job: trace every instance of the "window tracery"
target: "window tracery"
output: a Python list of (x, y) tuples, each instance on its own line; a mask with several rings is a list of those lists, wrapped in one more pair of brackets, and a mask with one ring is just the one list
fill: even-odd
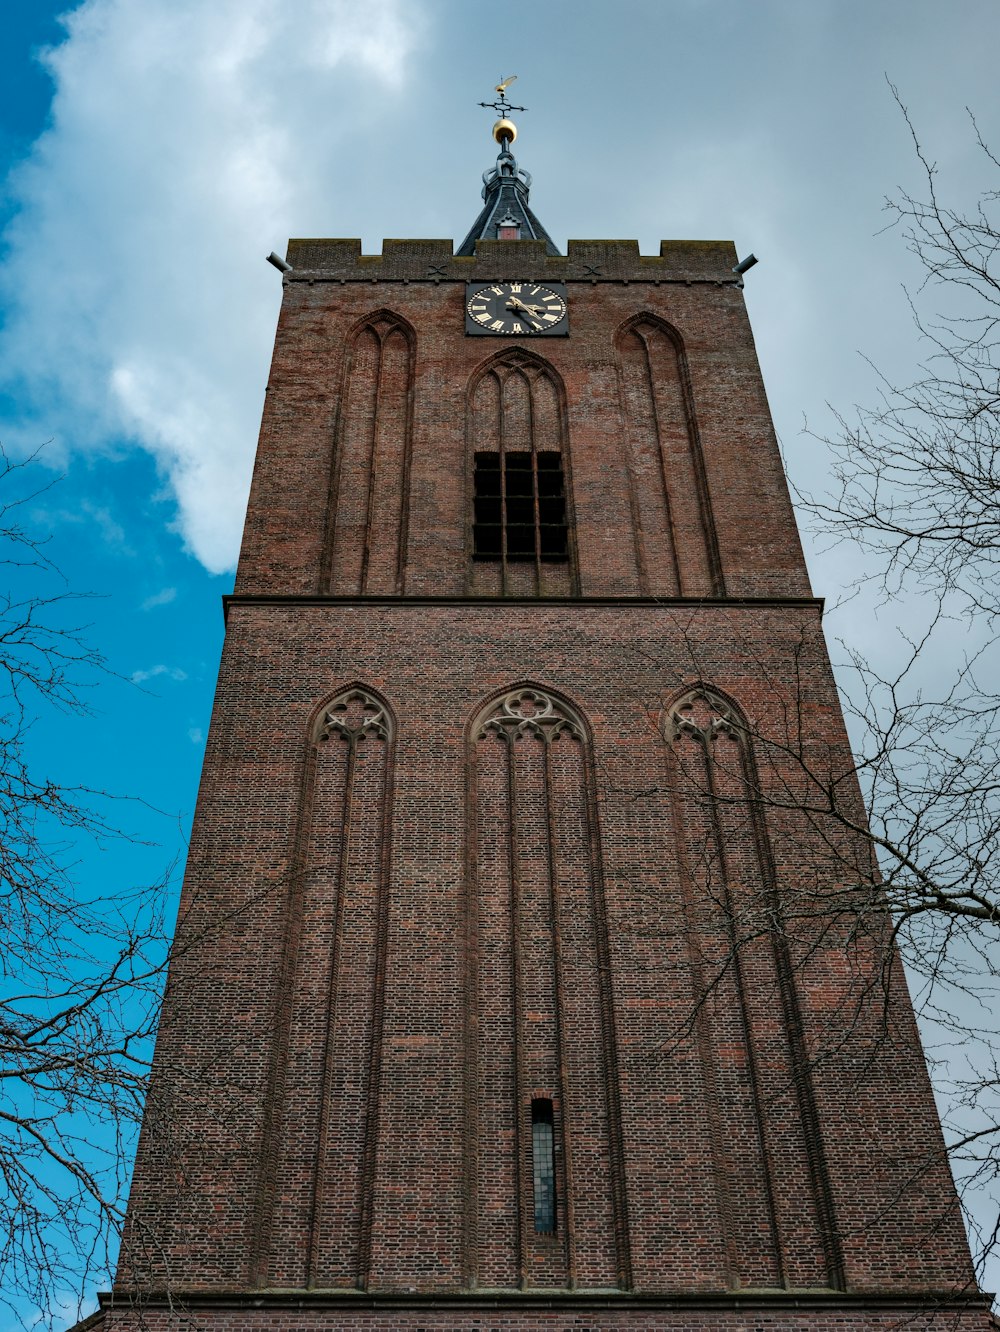
[[(798, 979), (776, 871), (765, 795), (757, 768), (755, 750), (762, 741), (739, 707), (710, 686), (699, 682), (663, 708), (659, 729), (667, 742), (678, 861), (694, 941), (689, 954), (695, 993), (715, 995), (714, 1007), (700, 1009), (696, 1020), (707, 1082), (714, 1088), (707, 1110), (728, 1267), (747, 1284), (811, 1284), (843, 1287), (843, 1267), (809, 1059), (804, 1042)], [(794, 1208), (773, 1188), (770, 1161), (780, 1156), (788, 1178), (797, 1177), (799, 1196)], [(754, 996), (773, 994), (780, 1022), (761, 1024)]]
[(317, 729), (316, 738), (317, 743), (323, 742), (336, 735), (354, 746), (357, 742), (371, 737), (387, 741), (391, 738), (391, 723), (384, 705), (372, 695), (359, 688), (352, 688), (336, 697), (324, 710)]
[(508, 741), (514, 741), (530, 736), (550, 743), (565, 734), (576, 740), (584, 739), (582, 726), (567, 707), (547, 693), (535, 688), (526, 688), (509, 692), (477, 725), (475, 739), (484, 739), (492, 733)]
[[(345, 1280), (364, 1290), (369, 1280), (383, 1040), (395, 774), (394, 725), (389, 704), (361, 684), (352, 684), (322, 706), (308, 731), (286, 930), (282, 1017), (271, 1093), (274, 1109), (264, 1156), (268, 1163), (258, 1204), (260, 1223), (257, 1263), (264, 1285), (333, 1286)], [(356, 1031), (367, 1031), (370, 1057), (359, 1064), (354, 1044)], [(310, 1168), (299, 1169), (298, 1140), (311, 1143)], [(350, 1154), (331, 1150), (328, 1145), (348, 1141), (357, 1146)]]
[(663, 716), (663, 730), (667, 739), (674, 742), (682, 736), (688, 736), (707, 744), (722, 735), (738, 738), (741, 729), (733, 710), (717, 693), (698, 687), (680, 698)]

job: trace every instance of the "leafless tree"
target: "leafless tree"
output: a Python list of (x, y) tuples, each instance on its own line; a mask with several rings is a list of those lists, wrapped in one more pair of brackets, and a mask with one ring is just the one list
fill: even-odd
[(68, 589), (25, 517), (47, 482), (38, 460), (14, 461), (0, 454), (0, 551), (5, 587), (0, 598), (0, 1153), (0, 1302), (36, 1326), (74, 1311), (83, 1288), (106, 1273), (118, 1241), (130, 1164), (143, 1100), (167, 952), (163, 923), (164, 882), (124, 894), (111, 886), (92, 896), (82, 892), (74, 876), (85, 842), (100, 851), (122, 835), (114, 828), (108, 798), (95, 791), (61, 785), (33, 762), (32, 729), (49, 710), (86, 712), (86, 693), (107, 671), (78, 621), (84, 601)]
[(897, 624), (903, 659), (892, 673), (850, 651), (840, 676), (880, 879), (909, 971), (952, 1155), (982, 1273), (997, 1257), (1000, 1235), (1000, 692), (997, 683), (1000, 654), (1000, 162), (969, 115), (988, 184), (971, 207), (951, 207), (943, 200), (937, 167), (920, 142), (906, 108), (893, 87), (925, 182), (917, 194), (901, 190), (885, 201), (891, 223), (919, 264), (921, 280), (907, 296), (926, 355), (911, 383), (894, 383), (882, 376), (876, 405), (837, 415), (837, 431), (823, 438), (832, 458), (834, 484), (827, 494), (799, 494), (807, 519), (826, 541), (856, 543), (866, 555), (867, 575), (878, 579), (884, 619), (924, 614), (920, 632)]
[[(825, 439), (833, 458), (834, 489), (828, 496), (802, 496), (803, 503), (824, 533), (862, 544), (890, 593), (914, 585), (943, 597), (955, 594), (964, 605), (994, 621), (1000, 609), (997, 579), (1000, 563), (1000, 181), (965, 212), (948, 207), (939, 197), (938, 171), (921, 146), (907, 112), (892, 89), (910, 131), (926, 185), (924, 199), (902, 191), (885, 201), (892, 223), (921, 267), (922, 280), (908, 298), (927, 356), (912, 383), (899, 385), (882, 378), (879, 403), (850, 417), (838, 416), (839, 432)], [(969, 116), (988, 173), (1000, 172), (1000, 163)]]
[[(707, 681), (680, 710), (660, 712), (658, 723), (673, 752), (667, 791), (689, 830), (688, 871), (697, 887), (690, 910), (700, 964), (692, 1007), (675, 1032), (676, 1041), (694, 1038), (705, 1009), (729, 1002), (738, 971), (764, 950), (800, 982), (826, 948), (847, 957), (843, 997), (825, 1030), (810, 1029), (803, 1057), (839, 1077), (858, 1076), (857, 1049), (895, 1040), (900, 954), (904, 960), (981, 1282), (986, 1290), (1000, 1286), (1000, 685), (1000, 177), (1000, 163), (969, 117), (987, 174), (998, 182), (965, 211), (946, 206), (936, 172), (893, 88), (924, 175), (924, 191), (899, 193), (885, 201), (892, 222), (919, 263), (923, 279), (907, 297), (927, 355), (912, 381), (896, 385), (880, 375), (877, 405), (835, 415), (837, 429), (822, 439), (833, 463), (829, 493), (798, 494), (800, 513), (827, 544), (850, 543), (864, 552), (865, 584), (854, 591), (873, 600), (898, 652), (891, 667), (846, 646), (836, 673), (854, 752), (826, 740), (812, 682), (822, 649), (806, 634), (762, 655), (750, 639), (736, 649), (761, 703), (749, 718), (712, 690), (711, 637), (698, 612), (676, 612), (676, 638), (686, 644), (688, 679)], [(765, 829), (781, 865), (803, 867), (778, 883), (735, 867)], [(900, 1190), (941, 1167), (939, 1147), (925, 1144), (899, 1165)], [(726, 850), (726, 838), (743, 839), (738, 856)]]

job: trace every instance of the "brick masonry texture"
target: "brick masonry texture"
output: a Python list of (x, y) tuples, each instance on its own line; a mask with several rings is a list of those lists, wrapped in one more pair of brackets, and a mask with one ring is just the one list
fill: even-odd
[[(381, 256), (362, 256), (357, 242), (293, 241), (235, 596), (228, 603), (227, 633), (116, 1297), (99, 1317), (110, 1327), (175, 1327), (163, 1291), (204, 1328), (857, 1328), (990, 1326), (979, 1299), (908, 997), (881, 913), (830, 915), (865, 847), (831, 819), (804, 816), (787, 797), (851, 769), (848, 745), (728, 244), (672, 242), (648, 259), (630, 242), (572, 242), (564, 259), (531, 242), (480, 243), (476, 259), (453, 259), (449, 241), (386, 242)], [(566, 565), (472, 561), (472, 455), (481, 449), (560, 452), (573, 537)], [(571, 336), (524, 342), (464, 334), (464, 282), (504, 277), (567, 282)], [(533, 1230), (531, 1101), (553, 1104), (557, 1225), (551, 1236)], [(863, 819), (857, 785), (846, 782), (842, 810)], [(122, 1305), (149, 1295), (141, 1316)]]
[[(402, 259), (377, 257), (369, 281), (334, 278), (330, 272), (286, 281), (238, 579), (238, 592), (292, 594), (360, 591), (331, 576), (331, 515), (349, 529), (340, 538), (358, 543), (367, 518), (385, 522), (382, 496), (405, 489), (408, 537), (397, 589), (408, 595), (464, 595), (468, 589), (472, 434), (469, 392), (488, 360), (503, 351), (542, 356), (562, 389), (582, 595), (677, 595), (676, 575), (664, 553), (662, 481), (651, 469), (650, 426), (635, 414), (628, 327), (643, 315), (676, 334), (680, 361), (664, 379), (659, 430), (671, 477), (678, 547), (692, 539), (699, 501), (687, 440), (704, 461), (704, 505), (710, 510), (722, 588), (730, 596), (808, 595), (808, 582), (741, 292), (729, 270), (736, 257), (732, 246), (675, 243), (678, 260), (640, 260), (627, 242), (584, 246), (592, 267), (626, 275), (616, 280), (569, 281), (570, 336), (530, 341), (467, 336), (464, 331), (465, 282), (376, 276), (387, 266), (398, 271)], [(408, 395), (383, 390), (381, 433), (393, 417), (410, 440), (408, 476), (398, 458), (383, 459), (370, 510), (362, 501), (362, 467), (353, 461), (351, 494), (333, 495), (355, 409), (349, 390), (372, 322), (383, 336), (390, 320), (415, 341)], [(567, 260), (497, 256), (489, 246), (487, 256), (455, 261), (469, 282), (505, 276), (568, 278)], [(691, 595), (713, 592), (701, 555), (690, 570)], [(714, 277), (649, 280), (647, 263), (671, 273), (706, 270)], [(635, 508), (639, 507), (646, 549), (637, 553)], [(677, 419), (674, 402), (686, 392), (689, 420)], [(534, 248), (535, 242), (502, 242), (501, 246)], [(424, 273), (433, 265), (434, 253), (419, 260)], [(395, 592), (383, 583), (366, 591)], [(649, 565), (643, 586), (641, 554)], [(409, 423), (399, 420), (408, 401)], [(316, 249), (338, 255), (333, 244)]]
[[(450, 1310), (409, 1311), (404, 1309), (348, 1311), (291, 1305), (281, 1310), (239, 1310), (220, 1306), (179, 1308), (172, 1315), (162, 1310), (144, 1310), (142, 1327), (157, 1332), (193, 1326), (210, 1326), (223, 1332), (294, 1332), (305, 1327), (331, 1330), (349, 1325), (353, 1328), (406, 1329), (416, 1332), (440, 1332), (458, 1328), (484, 1332), (522, 1332), (538, 1327), (556, 1332), (588, 1332), (592, 1329), (662, 1329), (666, 1332), (702, 1332), (723, 1327), (732, 1332), (845, 1332), (900, 1332), (904, 1328), (919, 1332), (964, 1332), (983, 1327), (983, 1312), (942, 1301), (941, 1307), (922, 1310), (901, 1306), (878, 1311), (859, 1306), (820, 1311), (799, 1300), (793, 1310), (780, 1311), (768, 1306), (751, 1310), (732, 1309), (664, 1310), (650, 1306), (640, 1309), (591, 1309), (569, 1300), (567, 1310), (541, 1309), (495, 1312), (487, 1304)], [(106, 1316), (108, 1328), (135, 1327), (134, 1314), (116, 1311)]]

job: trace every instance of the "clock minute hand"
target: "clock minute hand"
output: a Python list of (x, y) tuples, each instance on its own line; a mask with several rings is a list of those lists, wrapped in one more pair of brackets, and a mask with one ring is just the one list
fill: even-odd
[(528, 305), (524, 303), (517, 298), (512, 296), (507, 303), (507, 308), (519, 309), (524, 311), (535, 321), (538, 328), (542, 326), (537, 323), (539, 307), (536, 305)]

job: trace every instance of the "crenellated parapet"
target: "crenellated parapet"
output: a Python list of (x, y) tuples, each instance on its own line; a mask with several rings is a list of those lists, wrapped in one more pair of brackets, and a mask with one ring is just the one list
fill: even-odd
[(543, 240), (478, 240), (472, 256), (456, 255), (452, 239), (384, 239), (381, 254), (363, 254), (360, 239), (293, 239), (288, 244), (287, 261), (293, 268), (284, 277), (285, 282), (370, 282), (374, 281), (433, 282), (464, 282), (514, 277), (598, 283), (705, 283), (739, 287), (742, 281), (733, 269), (738, 257), (731, 241), (661, 240), (659, 255), (641, 255), (636, 240), (569, 240), (565, 256), (549, 254)]

